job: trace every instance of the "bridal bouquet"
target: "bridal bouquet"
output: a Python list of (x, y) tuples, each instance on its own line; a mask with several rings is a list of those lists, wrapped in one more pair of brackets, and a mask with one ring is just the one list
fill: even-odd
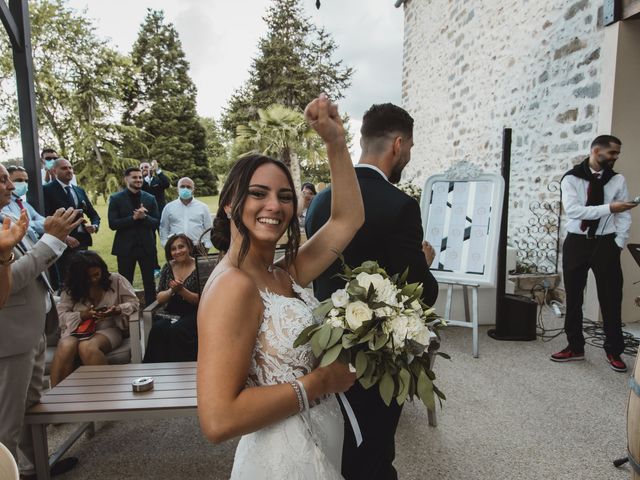
[[(407, 398), (419, 397), (426, 407), (433, 410), (435, 406), (434, 393), (442, 401), (446, 397), (433, 383), (435, 376), (431, 370), (427, 352), (431, 340), (437, 337), (436, 329), (442, 323), (432, 309), (425, 305), (421, 299), (423, 287), (418, 283), (407, 284), (407, 270), (401, 275), (389, 276), (376, 262), (368, 261), (353, 270), (344, 265), (344, 274), (339, 276), (347, 282), (344, 288), (335, 292), (314, 310), (314, 315), (321, 320), (319, 324), (310, 326), (303, 330), (294, 343), (295, 347), (309, 342), (315, 355), (321, 357), (320, 366), (326, 366), (337, 360), (354, 365), (358, 381), (366, 390), (376, 385), (385, 404), (389, 405), (394, 397), (401, 406)], [(439, 352), (439, 355), (449, 358), (446, 354)]]

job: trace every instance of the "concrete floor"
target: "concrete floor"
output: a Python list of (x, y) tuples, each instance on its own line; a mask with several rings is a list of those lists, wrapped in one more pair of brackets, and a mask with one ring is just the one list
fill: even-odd
[[(612, 466), (612, 460), (626, 455), (626, 404), (628, 396), (627, 375), (613, 372), (605, 361), (604, 352), (596, 347), (586, 347), (586, 361), (563, 364), (549, 362), (548, 355), (566, 346), (563, 337), (547, 342), (500, 342), (490, 339), (483, 328), (480, 337), (480, 359), (471, 357), (470, 330), (453, 328), (443, 334), (443, 351), (452, 355), (452, 362), (439, 358), (436, 364), (437, 384), (448, 396), (443, 409), (438, 411), (438, 427), (428, 427), (426, 411), (421, 404), (408, 404), (404, 409), (398, 430), (396, 466), (401, 479), (484, 479), (488, 480), (513, 479), (629, 479), (629, 466), (617, 469)], [(79, 457), (80, 463), (72, 472), (55, 478), (62, 480), (100, 479), (225, 479), (229, 477), (236, 441), (215, 447), (202, 438), (196, 417), (154, 421), (106, 422), (98, 424), (96, 436), (92, 439), (82, 438), (73, 446), (69, 454)], [(50, 443), (52, 447), (61, 442), (73, 426), (49, 427)], [(558, 320), (548, 320), (548, 329), (557, 326)], [(631, 370), (634, 359), (626, 358)]]

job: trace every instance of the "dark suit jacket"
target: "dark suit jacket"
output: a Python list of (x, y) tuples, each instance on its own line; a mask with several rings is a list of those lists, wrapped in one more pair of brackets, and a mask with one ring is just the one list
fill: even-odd
[(143, 182), (142, 190), (153, 195), (157, 203), (160, 214), (166, 205), (165, 190), (170, 187), (170, 182), (168, 178), (164, 173), (161, 172), (151, 178), (151, 183), (149, 184), (145, 179)]
[(155, 198), (151, 194), (141, 191), (140, 196), (141, 203), (147, 210), (146, 218), (139, 220), (134, 220), (132, 212), (141, 205), (134, 203), (127, 188), (117, 193), (111, 195), (108, 208), (108, 215), (109, 227), (116, 232), (111, 253), (117, 256), (127, 256), (138, 250), (151, 255), (156, 255), (156, 247), (155, 232), (159, 224), (159, 212)]
[[(429, 305), (434, 305), (438, 292), (437, 282), (430, 271), (421, 248), (423, 237), (420, 210), (417, 202), (384, 179), (378, 172), (366, 167), (356, 169), (365, 209), (365, 222), (343, 253), (346, 263), (353, 268), (368, 260), (374, 260), (390, 274), (401, 273), (408, 267), (408, 282), (422, 282), (424, 286), (423, 300)], [(342, 462), (342, 474), (346, 480), (397, 480), (397, 475), (393, 463), (395, 456), (394, 438), (402, 408), (394, 400), (388, 408), (382, 400), (377, 387), (366, 390), (357, 382), (346, 394), (358, 420), (363, 436), (363, 444), (357, 448), (351, 425), (346, 420)], [(331, 189), (325, 189), (314, 198), (307, 212), (305, 227), (309, 238), (329, 219), (331, 204)], [(337, 261), (315, 280), (314, 293), (321, 301), (327, 298), (336, 290), (344, 287), (344, 281), (333, 276), (342, 270), (341, 262)]]
[[(81, 208), (83, 212), (89, 219), (91, 225), (100, 226), (100, 217), (91, 203), (85, 191), (81, 187), (70, 185), (79, 201), (77, 206), (71, 203), (68, 198), (65, 190), (56, 179), (43, 186), (43, 191), (45, 211), (45, 216), (51, 216), (58, 208)], [(79, 228), (69, 234), (78, 240), (82, 247), (88, 247), (92, 245), (92, 235)]]
[[(402, 272), (409, 267), (408, 282), (422, 282), (424, 286), (423, 300), (429, 305), (434, 305), (438, 294), (437, 282), (430, 271), (421, 248), (423, 232), (419, 205), (415, 200), (388, 182), (377, 171), (365, 167), (356, 169), (365, 208), (365, 222), (343, 253), (347, 266), (356, 267), (367, 260), (375, 260), (391, 275)], [(307, 236), (311, 236), (329, 220), (331, 204), (331, 192), (329, 188), (319, 193), (314, 199), (308, 210), (305, 225)], [(333, 276), (342, 271), (341, 261), (336, 261), (314, 282), (314, 292), (319, 301), (328, 298), (334, 291), (344, 287), (344, 281)]]

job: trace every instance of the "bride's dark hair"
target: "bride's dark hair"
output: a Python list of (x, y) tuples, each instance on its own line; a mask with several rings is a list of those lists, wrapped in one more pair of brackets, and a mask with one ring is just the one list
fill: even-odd
[[(250, 240), (247, 227), (242, 223), (242, 214), (248, 193), (250, 181), (257, 168), (265, 164), (270, 163), (281, 169), (286, 176), (293, 194), (293, 214), (287, 229), (288, 240), (285, 249), (285, 261), (288, 266), (297, 254), (300, 241), (300, 228), (297, 213), (298, 209), (296, 191), (290, 171), (283, 162), (264, 155), (251, 155), (243, 156), (234, 164), (220, 193), (218, 210), (215, 218), (211, 235), (212, 244), (219, 250), (227, 252), (230, 245), (230, 222), (233, 221), (242, 236), (242, 242), (237, 263), (241, 264), (245, 258), (250, 248)], [(226, 205), (231, 205), (231, 219), (228, 218), (224, 209)]]

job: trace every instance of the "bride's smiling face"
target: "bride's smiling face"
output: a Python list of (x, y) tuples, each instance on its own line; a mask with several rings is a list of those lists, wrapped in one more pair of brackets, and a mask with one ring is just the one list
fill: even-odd
[(295, 194), (284, 172), (277, 165), (266, 163), (257, 168), (250, 180), (242, 214), (242, 221), (248, 230), (250, 237), (254, 238), (259, 241), (272, 242), (277, 242), (287, 229), (294, 214), (294, 202)]

